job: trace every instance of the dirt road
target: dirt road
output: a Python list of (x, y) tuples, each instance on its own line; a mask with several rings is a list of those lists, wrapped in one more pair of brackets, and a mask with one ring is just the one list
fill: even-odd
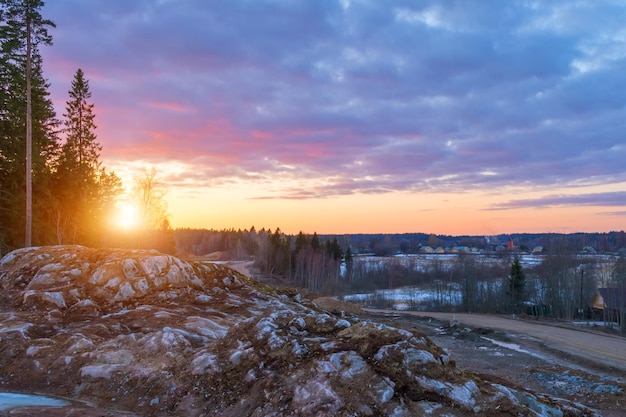
[(431, 317), (437, 320), (447, 321), (455, 319), (461, 326), (490, 328), (513, 332), (529, 336), (536, 339), (547, 348), (567, 355), (578, 360), (609, 369), (626, 371), (626, 338), (600, 333), (561, 327), (532, 321), (480, 314), (423, 312), (367, 309), (369, 313), (396, 315), (401, 314), (425, 317)]

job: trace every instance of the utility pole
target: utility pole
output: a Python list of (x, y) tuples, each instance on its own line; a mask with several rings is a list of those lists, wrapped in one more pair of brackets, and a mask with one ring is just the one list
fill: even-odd
[(579, 315), (582, 320), (584, 314), (583, 295), (583, 289), (584, 273), (584, 269), (581, 265), (581, 271), (580, 290), (580, 294)]

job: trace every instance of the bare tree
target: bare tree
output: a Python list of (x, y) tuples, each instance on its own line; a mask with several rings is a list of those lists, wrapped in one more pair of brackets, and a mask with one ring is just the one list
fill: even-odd
[(167, 207), (165, 198), (167, 191), (163, 183), (157, 180), (156, 170), (153, 168), (144, 171), (142, 175), (134, 178), (133, 195), (136, 202), (139, 215), (140, 229), (137, 244), (138, 247), (155, 249), (169, 253), (175, 252), (175, 246), (173, 236), (173, 231), (170, 225), (166, 208)]
[(168, 191), (163, 184), (158, 181), (155, 168), (144, 170), (143, 174), (134, 178), (133, 193), (135, 200), (136, 198), (143, 230), (154, 230), (159, 229), (164, 219), (167, 219), (167, 207), (165, 198)]
[(556, 318), (572, 319), (575, 311), (579, 303), (579, 288), (580, 282), (578, 268), (578, 262), (574, 253), (567, 251), (561, 251), (556, 253), (552, 253), (544, 257), (543, 262), (535, 268), (539, 280), (538, 285), (539, 292), (543, 297), (543, 304), (549, 306), (551, 315)]
[(624, 299), (624, 295), (626, 292), (626, 259), (624, 256), (620, 256), (615, 263), (613, 273), (613, 284), (617, 290), (617, 298), (619, 319), (618, 319), (620, 334), (624, 334), (626, 327), (625, 323), (626, 315), (626, 299)]

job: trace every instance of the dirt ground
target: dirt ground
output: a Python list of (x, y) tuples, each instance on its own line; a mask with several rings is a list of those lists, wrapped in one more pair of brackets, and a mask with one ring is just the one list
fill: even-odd
[(626, 416), (626, 339), (590, 329), (578, 329), (565, 326), (559, 323), (540, 323), (519, 319), (515, 320), (503, 317), (472, 314), (405, 312), (378, 310), (367, 310), (374, 320), (385, 320), (397, 327), (424, 332), (430, 339), (445, 350), (461, 369), (470, 370), (482, 378), (503, 381), (510, 385), (528, 388), (534, 391), (577, 402), (594, 408), (604, 417)]

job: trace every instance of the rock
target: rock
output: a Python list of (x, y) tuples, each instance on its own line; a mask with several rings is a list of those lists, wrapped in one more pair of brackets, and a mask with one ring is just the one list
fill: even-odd
[(455, 368), (453, 359), (423, 335), (362, 319), (354, 312), (323, 310), (291, 290), (269, 288), (225, 266), (201, 262), (188, 262), (152, 251), (84, 248), (76, 245), (20, 249), (9, 254), (0, 261), (0, 368), (0, 383), (5, 390), (39, 393), (74, 401), (76, 415), (86, 414), (87, 404), (109, 411), (101, 415), (134, 415), (307, 416), (430, 415), (435, 416), (500, 415), (503, 408), (512, 415), (544, 415), (593, 416), (597, 414), (581, 405), (537, 395), (501, 384), (494, 384)]

